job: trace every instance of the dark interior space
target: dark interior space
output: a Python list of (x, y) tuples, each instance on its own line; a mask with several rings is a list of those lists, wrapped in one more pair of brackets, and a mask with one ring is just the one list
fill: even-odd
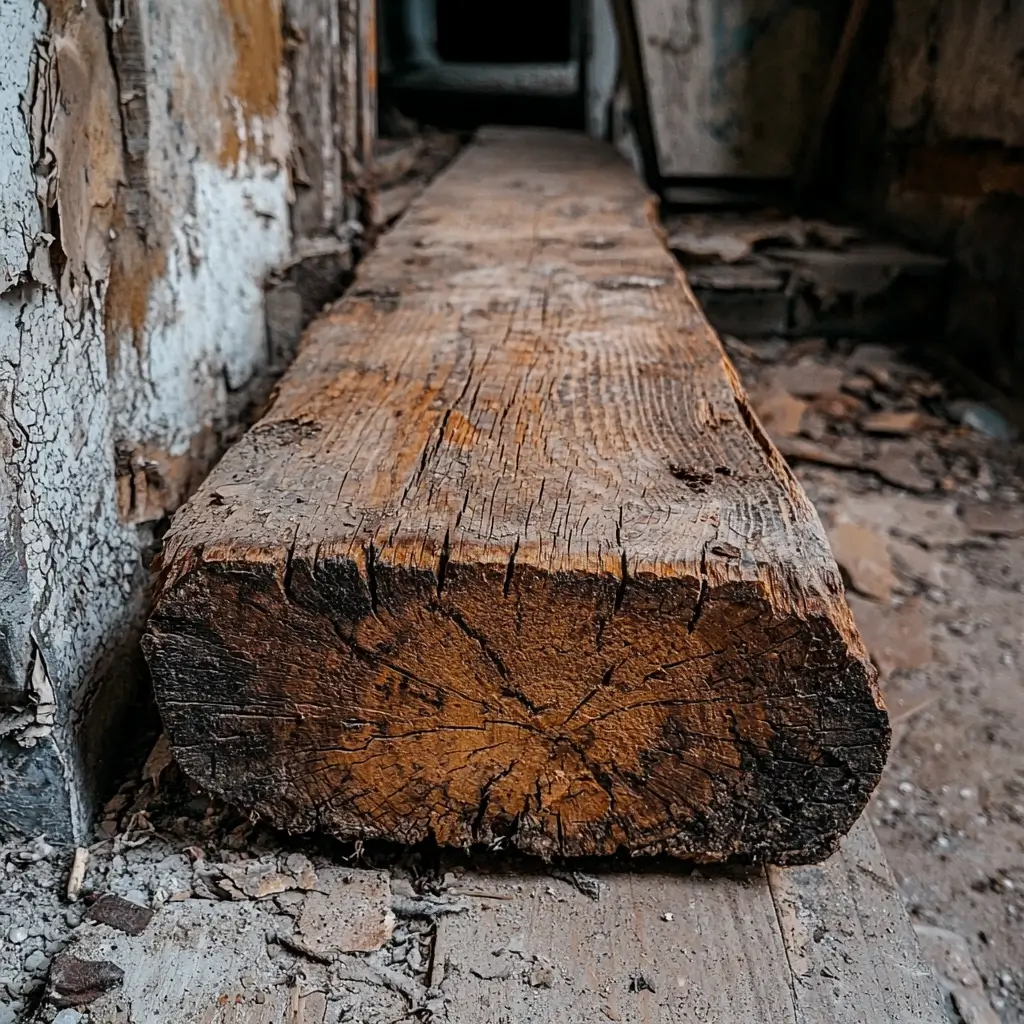
[(442, 61), (456, 63), (480, 63), (505, 64), (539, 62), (568, 62), (573, 56), (571, 47), (572, 13), (570, 0), (528, 0), (512, 5), (488, 5), (470, 0), (437, 0), (437, 51)]
[(583, 6), (571, 0), (544, 3), (536, 0), (513, 6), (488, 7), (463, 0), (438, 0), (436, 4), (384, 4), (381, 9), (380, 37), (383, 54), (380, 79), (381, 135), (393, 135), (392, 111), (441, 129), (467, 131), (485, 124), (533, 125), (579, 130), (584, 127), (583, 74), (580, 59), (584, 31)]

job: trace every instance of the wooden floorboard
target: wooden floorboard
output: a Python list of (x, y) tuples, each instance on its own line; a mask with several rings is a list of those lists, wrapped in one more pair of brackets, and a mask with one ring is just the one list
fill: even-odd
[[(667, 860), (653, 867), (573, 877), (544, 869), (509, 871), (496, 861), (467, 871), (453, 856), (441, 886), (427, 886), (421, 896), (405, 871), (366, 871), (320, 861), (313, 890), (293, 894), (291, 913), (283, 913), (273, 899), (187, 899), (162, 905), (141, 933), (126, 934), (112, 925), (87, 922), (76, 931), (68, 956), (121, 979), (87, 1005), (90, 1024), (483, 1024), (930, 1024), (947, 1021), (943, 1002), (870, 826), (862, 820), (831, 859), (818, 867), (688, 870)], [(65, 991), (51, 978), (42, 1006), (51, 1006)], [(410, 915), (437, 919), (431, 948), (429, 923), (412, 928)], [(421, 950), (412, 964), (409, 949)]]
[(757, 870), (744, 879), (729, 873), (646, 872), (600, 876), (600, 896), (595, 901), (566, 882), (545, 875), (504, 878), (482, 875), (461, 878), (460, 888), (490, 891), (504, 898), (477, 901), (469, 914), (442, 919), (438, 927), (436, 981), (448, 999), (447, 1024), (491, 1024), (501, 1021), (543, 1024), (589, 1024), (606, 1020), (634, 1024), (677, 1024), (937, 1024), (948, 1021), (933, 973), (924, 962), (897, 889), (870, 826), (862, 820), (831, 859), (817, 867)]
[(932, 969), (925, 963), (896, 884), (874, 832), (863, 818), (829, 861), (822, 865), (782, 869), (769, 867), (767, 876), (787, 953), (798, 1024), (886, 1024), (944, 1020), (943, 1004)]

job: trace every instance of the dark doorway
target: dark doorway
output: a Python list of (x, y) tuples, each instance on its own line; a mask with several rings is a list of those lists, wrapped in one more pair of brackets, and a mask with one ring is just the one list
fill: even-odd
[(571, 0), (522, 0), (514, 4), (484, 4), (476, 0), (436, 0), (437, 55), (445, 62), (502, 64), (551, 62), (562, 63), (572, 60), (572, 20)]

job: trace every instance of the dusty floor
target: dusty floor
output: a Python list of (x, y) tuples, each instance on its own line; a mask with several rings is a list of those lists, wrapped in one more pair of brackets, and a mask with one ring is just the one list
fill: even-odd
[[(785, 451), (825, 523), (848, 586), (850, 604), (880, 673), (894, 725), (894, 744), (887, 772), (869, 812), (914, 920), (929, 940), (925, 945), (939, 959), (966, 940), (996, 1017), (962, 1015), (969, 1020), (1024, 1021), (1024, 556), (1023, 453), (1015, 442), (990, 438), (948, 420), (992, 415), (992, 410), (966, 405), (927, 375), (877, 345), (828, 349), (817, 343), (731, 343), (727, 345), (770, 432)], [(1008, 426), (997, 418), (985, 426), (1000, 433)]]
[[(726, 341), (757, 408), (820, 511), (849, 585), (851, 604), (880, 672), (896, 730), (890, 765), (870, 812), (922, 939), (967, 1023), (1024, 1021), (1024, 698), (1019, 662), (1024, 656), (1024, 459), (1014, 442), (992, 438), (959, 420), (1001, 433), (1008, 425), (983, 407), (967, 405), (947, 386), (877, 345)], [(301, 922), (311, 870), (322, 884), (352, 886), (375, 906), (382, 934), (370, 940), (371, 955), (333, 963), (329, 1021), (404, 1021), (413, 1005), (426, 1020), (435, 994), (428, 969), (431, 920), (452, 907), (443, 879), (433, 880), (417, 851), (393, 866), (392, 893), (380, 894), (372, 873), (354, 872), (353, 863), (373, 867), (361, 850), (280, 840), (188, 788), (159, 746), (144, 770), (113, 799), (97, 832), (78, 900), (66, 898), (72, 855), (28, 835), (0, 850), (0, 1024), (29, 1018), (72, 1024), (85, 1018), (45, 1001), (35, 1018), (49, 968), (100, 893), (113, 892), (148, 908), (194, 896), (195, 926), (214, 935), (211, 963), (217, 963), (221, 908), (262, 893), (267, 899), (245, 903), (246, 925), (260, 940), (246, 984), (299, 1006), (315, 972), (328, 970), (309, 951), (328, 939), (357, 950), (365, 937), (323, 937), (313, 919), (298, 929), (309, 948), (297, 950), (272, 938)], [(67, 984), (107, 984), (102, 977)]]

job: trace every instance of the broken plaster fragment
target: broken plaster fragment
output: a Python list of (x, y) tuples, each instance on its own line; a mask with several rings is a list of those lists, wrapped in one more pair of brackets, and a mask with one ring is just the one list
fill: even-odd
[(1024, 536), (1024, 505), (994, 504), (967, 504), (961, 513), (964, 524), (972, 534), (986, 536), (1016, 538)]
[(755, 399), (754, 403), (757, 414), (772, 437), (794, 437), (800, 433), (802, 420), (808, 408), (808, 403), (782, 389), (777, 389)]
[(848, 602), (864, 642), (883, 679), (899, 670), (914, 670), (934, 661), (934, 653), (928, 629), (928, 621), (921, 609), (921, 600), (913, 597), (897, 609), (884, 607), (850, 594)]
[(216, 872), (224, 876), (216, 881), (216, 886), (230, 898), (235, 900), (247, 898), (262, 900), (301, 886), (292, 875), (278, 871), (276, 858), (264, 858), (235, 864), (221, 863), (213, 866)]
[(897, 582), (893, 569), (886, 536), (868, 527), (840, 519), (828, 532), (829, 540), (837, 562), (856, 591), (884, 604), (890, 603)]
[(307, 891), (315, 889), (317, 884), (317, 876), (313, 864), (305, 855), (298, 853), (292, 853), (286, 858), (284, 866), (286, 871), (294, 878), (299, 889)]

